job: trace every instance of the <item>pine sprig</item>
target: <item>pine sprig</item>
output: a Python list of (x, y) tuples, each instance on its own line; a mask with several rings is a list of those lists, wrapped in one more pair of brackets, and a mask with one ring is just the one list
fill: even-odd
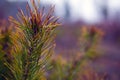
[[(47, 70), (47, 67), (46, 67), (53, 52), (54, 46), (54, 32), (57, 25), (58, 27), (59, 23), (57, 23), (58, 18), (52, 16), (54, 9), (53, 5), (48, 12), (47, 14), (44, 13), (44, 9), (43, 7), (40, 11), (39, 5), (38, 7), (34, 0), (31, 0), (32, 8), (28, 3), (26, 9), (27, 10), (27, 14), (25, 16), (25, 14), (20, 8), (17, 16), (18, 18), (18, 20), (14, 19), (16, 18), (10, 17), (9, 19), (12, 24), (13, 26), (14, 24), (16, 30), (17, 34), (12, 34), (15, 36), (11, 36), (13, 39), (13, 42), (11, 43), (15, 43), (15, 45), (12, 50), (12, 54), (13, 58), (12, 63), (5, 63), (5, 64), (11, 71), (14, 76), (15, 80), (42, 80), (42, 79), (44, 75), (45, 70)], [(15, 37), (15, 40), (14, 38)]]
[(8, 68), (4, 65), (5, 61), (9, 63), (10, 63), (12, 58), (11, 53), (11, 49), (13, 45), (11, 40), (11, 36), (10, 38), (12, 31), (11, 27), (12, 29), (11, 25), (9, 28), (8, 25), (7, 23), (6, 25), (7, 21), (3, 20), (4, 21), (0, 21), (0, 80), (4, 80), (6, 78), (3, 76), (7, 75), (5, 76), (11, 79), (12, 77), (11, 73), (10, 75), (11, 71), (8, 69), (10, 68)]

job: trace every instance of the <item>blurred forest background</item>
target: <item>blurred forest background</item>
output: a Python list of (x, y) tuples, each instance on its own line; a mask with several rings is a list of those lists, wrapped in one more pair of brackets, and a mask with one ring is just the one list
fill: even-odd
[[(80, 52), (81, 48), (79, 44), (84, 43), (80, 41), (80, 36), (82, 33), (81, 29), (82, 30), (84, 31), (88, 29), (92, 31), (90, 33), (98, 31), (100, 34), (101, 39), (97, 45), (96, 49), (100, 56), (101, 57), (95, 57), (90, 64), (91, 68), (101, 74), (106, 73), (107, 75), (110, 79), (105, 79), (108, 80), (120, 80), (120, 0), (41, 0), (41, 6), (45, 6), (48, 7), (52, 4), (55, 5), (55, 11), (54, 15), (60, 17), (60, 21), (62, 24), (63, 25), (59, 27), (57, 31), (56, 45), (55, 54), (61, 56), (67, 60), (71, 59), (72, 56), (73, 60), (75, 58), (77, 58), (78, 54), (82, 53)], [(0, 0), (0, 19), (1, 21), (9, 18), (7, 17), (10, 16), (10, 15), (16, 17), (16, 15), (18, 8), (22, 8), (24, 11), (26, 7), (26, 0)], [(85, 45), (82, 46), (90, 47), (90, 42), (87, 46)]]

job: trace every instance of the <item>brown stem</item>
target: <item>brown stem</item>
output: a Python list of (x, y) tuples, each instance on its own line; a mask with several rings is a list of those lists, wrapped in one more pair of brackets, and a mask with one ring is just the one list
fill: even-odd
[(31, 61), (29, 59), (31, 55), (31, 53), (33, 50), (33, 48), (29, 48), (29, 50), (25, 64), (25, 67), (23, 76), (23, 80), (27, 80), (29, 72), (29, 66)]

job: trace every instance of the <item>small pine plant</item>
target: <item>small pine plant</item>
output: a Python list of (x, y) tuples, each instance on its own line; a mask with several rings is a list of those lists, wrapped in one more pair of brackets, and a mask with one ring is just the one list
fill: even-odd
[[(97, 47), (101, 39), (102, 39), (103, 33), (102, 31), (94, 27), (88, 28), (84, 26), (84, 27), (81, 28), (80, 35), (78, 43), (80, 47), (79, 50), (80, 48), (80, 54), (78, 53), (73, 53), (72, 58), (71, 56), (70, 60), (64, 59), (65, 58), (61, 55), (58, 55), (54, 57), (53, 58), (52, 62), (50, 63), (54, 66), (53, 67), (49, 73), (51, 75), (48, 75), (48, 79), (51, 80), (107, 80), (105, 79), (107, 75), (105, 75), (99, 76), (97, 72), (94, 70), (89, 71), (89, 70), (91, 67), (89, 64), (89, 62), (94, 60), (99, 57), (100, 57), (99, 53), (95, 50), (97, 50)], [(89, 67), (90, 68), (85, 68), (85, 67)]]
[[(11, 45), (12, 44), (14, 45), (10, 47), (10, 53), (11, 58), (9, 63), (5, 57), (4, 60), (5, 60), (4, 65), (10, 70), (12, 77), (12, 79), (3, 74), (4, 78), (7, 80), (45, 80), (45, 73), (49, 68), (49, 66), (48, 66), (50, 58), (54, 50), (53, 50), (55, 46), (54, 37), (55, 39), (55, 30), (59, 23), (57, 22), (59, 18), (57, 18), (53, 16), (52, 15), (54, 11), (54, 6), (51, 6), (51, 7), (47, 14), (44, 12), (45, 8), (40, 9), (40, 8), (34, 0), (31, 0), (31, 5), (27, 4), (26, 9), (26, 15), (20, 8), (17, 16), (18, 19), (16, 19), (11, 16), (10, 15), (9, 20), (11, 24), (11, 26), (14, 26), (14, 28), (12, 28), (12, 32), (10, 36), (11, 41)], [(31, 6), (32, 4), (32, 8)], [(0, 46), (1, 48), (1, 44)], [(1, 49), (0, 51), (2, 51)]]

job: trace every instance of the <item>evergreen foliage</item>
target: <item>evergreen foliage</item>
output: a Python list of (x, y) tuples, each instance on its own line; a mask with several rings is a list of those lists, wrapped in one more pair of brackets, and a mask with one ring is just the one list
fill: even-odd
[[(34, 0), (31, 0), (31, 4), (29, 5), (30, 4), (27, 4), (26, 9), (27, 14), (25, 14), (20, 8), (17, 16), (17, 20), (11, 16), (10, 15), (9, 20), (12, 26), (15, 26), (12, 29), (11, 35), (9, 35), (11, 43), (14, 46), (9, 46), (10, 53), (11, 59), (10, 57), (10, 62), (5, 58), (4, 57), (5, 62), (3, 63), (10, 71), (12, 75), (12, 80), (41, 80), (45, 79), (45, 71), (49, 69), (48, 65), (50, 58), (53, 53), (55, 45), (54, 39), (55, 37), (55, 32), (54, 34), (56, 27), (60, 24), (56, 22), (58, 21), (56, 20), (60, 19), (53, 16), (52, 15), (54, 11), (54, 6), (51, 6), (51, 7), (47, 14), (44, 12), (44, 8), (40, 9), (39, 7)], [(5, 41), (6, 47), (9, 40), (5, 34), (6, 39), (1, 41), (3, 41)], [(10, 78), (3, 74), (2, 74), (6, 79), (7, 80), (11, 80)], [(1, 52), (5, 51), (7, 50), (1, 49), (1, 47), (5, 46), (1, 44), (0, 46)], [(0, 57), (3, 57), (3, 54), (6, 54), (4, 53), (0, 53)], [(1, 39), (1, 37), (0, 36), (0, 41)], [(30, 6), (31, 5), (32, 5), (32, 7)], [(0, 34), (1, 35), (2, 37), (2, 34)]]

